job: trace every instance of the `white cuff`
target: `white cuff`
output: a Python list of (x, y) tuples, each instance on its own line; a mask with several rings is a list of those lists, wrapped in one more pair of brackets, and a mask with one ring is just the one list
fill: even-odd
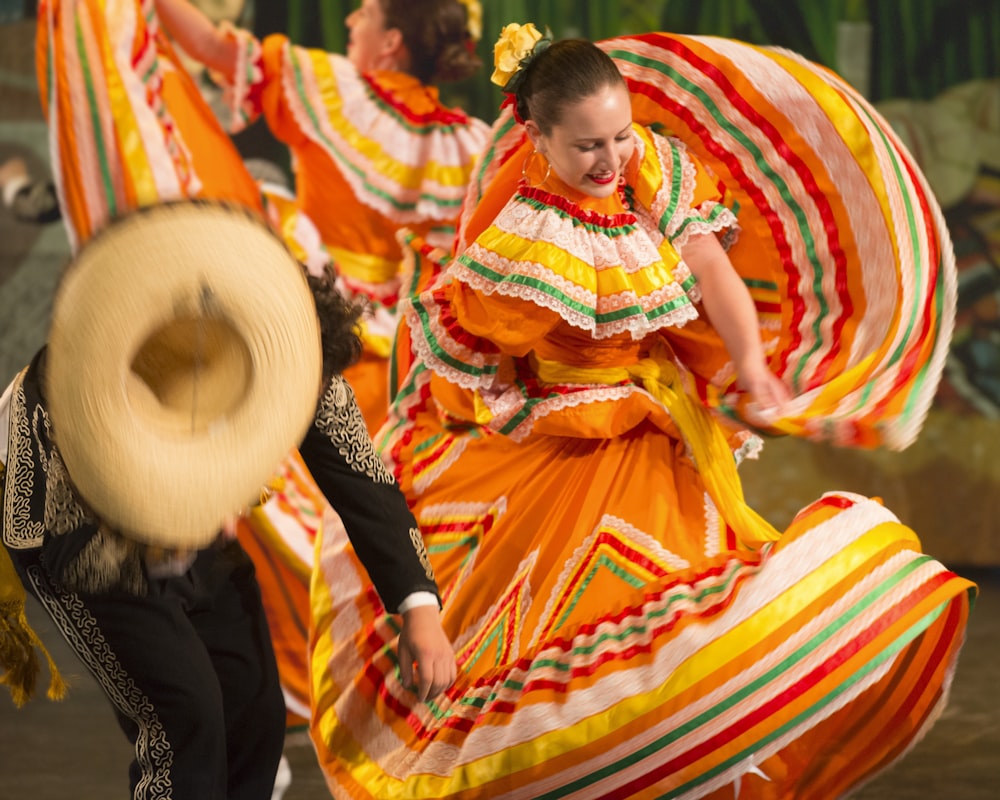
[(415, 591), (406, 596), (400, 603), (398, 607), (398, 613), (402, 614), (417, 607), (434, 605), (432, 606), (439, 607), (439, 602), (437, 597), (433, 592), (425, 591)]

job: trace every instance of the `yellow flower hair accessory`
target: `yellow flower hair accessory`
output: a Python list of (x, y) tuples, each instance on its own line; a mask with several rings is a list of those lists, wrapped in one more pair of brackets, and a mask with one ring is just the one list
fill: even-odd
[(544, 34), (539, 31), (532, 22), (523, 25), (512, 23), (504, 27), (494, 47), (494, 71), (491, 76), (491, 81), (509, 94), (515, 93), (524, 71), (534, 57), (548, 47), (552, 41), (551, 31), (547, 27)]
[(467, 14), (467, 27), (470, 38), (477, 43), (482, 37), (483, 24), (482, 20), (483, 14), (481, 3), (477, 0), (458, 0), (461, 4), (465, 6)]

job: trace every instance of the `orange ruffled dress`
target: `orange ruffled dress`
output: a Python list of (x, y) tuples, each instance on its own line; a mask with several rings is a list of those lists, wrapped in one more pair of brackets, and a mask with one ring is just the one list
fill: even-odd
[[(874, 499), (833, 491), (802, 510), (779, 534), (744, 503), (734, 463), (754, 446), (725, 353), (700, 311), (696, 284), (678, 253), (687, 235), (732, 231), (735, 206), (741, 230), (729, 253), (755, 296), (771, 365), (797, 392), (789, 416), (770, 429), (860, 445), (904, 446), (915, 435), (939, 376), (953, 308), (953, 270), (945, 231), (920, 175), (861, 99), (834, 77), (794, 56), (731, 42), (656, 34), (606, 42), (628, 78), (634, 98), (638, 150), (623, 193), (603, 201), (576, 196), (556, 179), (518, 181), (527, 149), (517, 128), (501, 117), (494, 129), (495, 159), (470, 191), (479, 201), (460, 234), (466, 245), (436, 285), (406, 305), (406, 332), (416, 358), (378, 443), (411, 502), (443, 593), (443, 620), (462, 669), (445, 695), (423, 705), (399, 681), (394, 648), (397, 626), (384, 612), (343, 536), (323, 530), (312, 592), (313, 740), (332, 793), (341, 798), (730, 798), (834, 798), (904, 754), (943, 709), (975, 587), (923, 554), (915, 534)], [(847, 129), (850, 145), (828, 123), (837, 109)], [(884, 244), (882, 262), (869, 265), (858, 256)], [(868, 193), (851, 198), (838, 193), (852, 183)], [(679, 138), (659, 137), (647, 125), (671, 128)], [(421, 258), (433, 252), (416, 238), (410, 244)], [(784, 112), (764, 104), (784, 93)], [(725, 135), (728, 149), (705, 145)]]

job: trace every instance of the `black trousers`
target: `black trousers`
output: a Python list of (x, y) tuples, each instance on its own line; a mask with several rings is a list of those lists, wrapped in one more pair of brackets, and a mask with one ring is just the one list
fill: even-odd
[(136, 749), (129, 776), (133, 800), (269, 800), (284, 742), (286, 708), (252, 563), (235, 541), (202, 551), (184, 576), (150, 580), (149, 597), (120, 594), (90, 595), (61, 591), (31, 551), (9, 550), (27, 588), (40, 601), (75, 652), (97, 679), (114, 709), (121, 727)]

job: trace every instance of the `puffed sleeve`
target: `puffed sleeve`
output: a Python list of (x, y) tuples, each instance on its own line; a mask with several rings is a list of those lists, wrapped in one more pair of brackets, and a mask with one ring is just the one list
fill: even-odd
[(299, 449), (303, 459), (320, 489), (343, 522), (348, 536), (387, 610), (394, 613), (405, 597), (415, 591), (428, 591), (440, 596), (419, 528), (400, 489), (376, 452), (350, 386), (342, 376), (335, 375), (320, 402), (315, 419)]
[(560, 317), (556, 312), (543, 308), (532, 302), (500, 293), (486, 293), (456, 281), (453, 290), (451, 306), (457, 324), (469, 333), (487, 340), (497, 347), (503, 353), (514, 356), (524, 356), (560, 322)]
[(304, 48), (295, 48), (285, 35), (273, 34), (260, 41), (248, 31), (223, 23), (221, 28), (237, 45), (237, 62), (231, 82), (223, 76), (214, 76), (223, 86), (228, 117), (226, 123), (230, 133), (238, 133), (263, 115), (276, 138), (292, 147), (305, 137), (286, 96), (284, 78), (286, 71), (293, 68), (291, 64), (293, 49), (302, 56), (308, 53)]
[(739, 228), (735, 215), (726, 205), (726, 189), (718, 178), (690, 152), (684, 143), (675, 137), (662, 136), (648, 129), (637, 126), (636, 131), (645, 142), (644, 155), (634, 184), (635, 196), (638, 203), (648, 209), (660, 232), (675, 249), (680, 249), (689, 235), (709, 233), (723, 234), (722, 243), (728, 246)]

